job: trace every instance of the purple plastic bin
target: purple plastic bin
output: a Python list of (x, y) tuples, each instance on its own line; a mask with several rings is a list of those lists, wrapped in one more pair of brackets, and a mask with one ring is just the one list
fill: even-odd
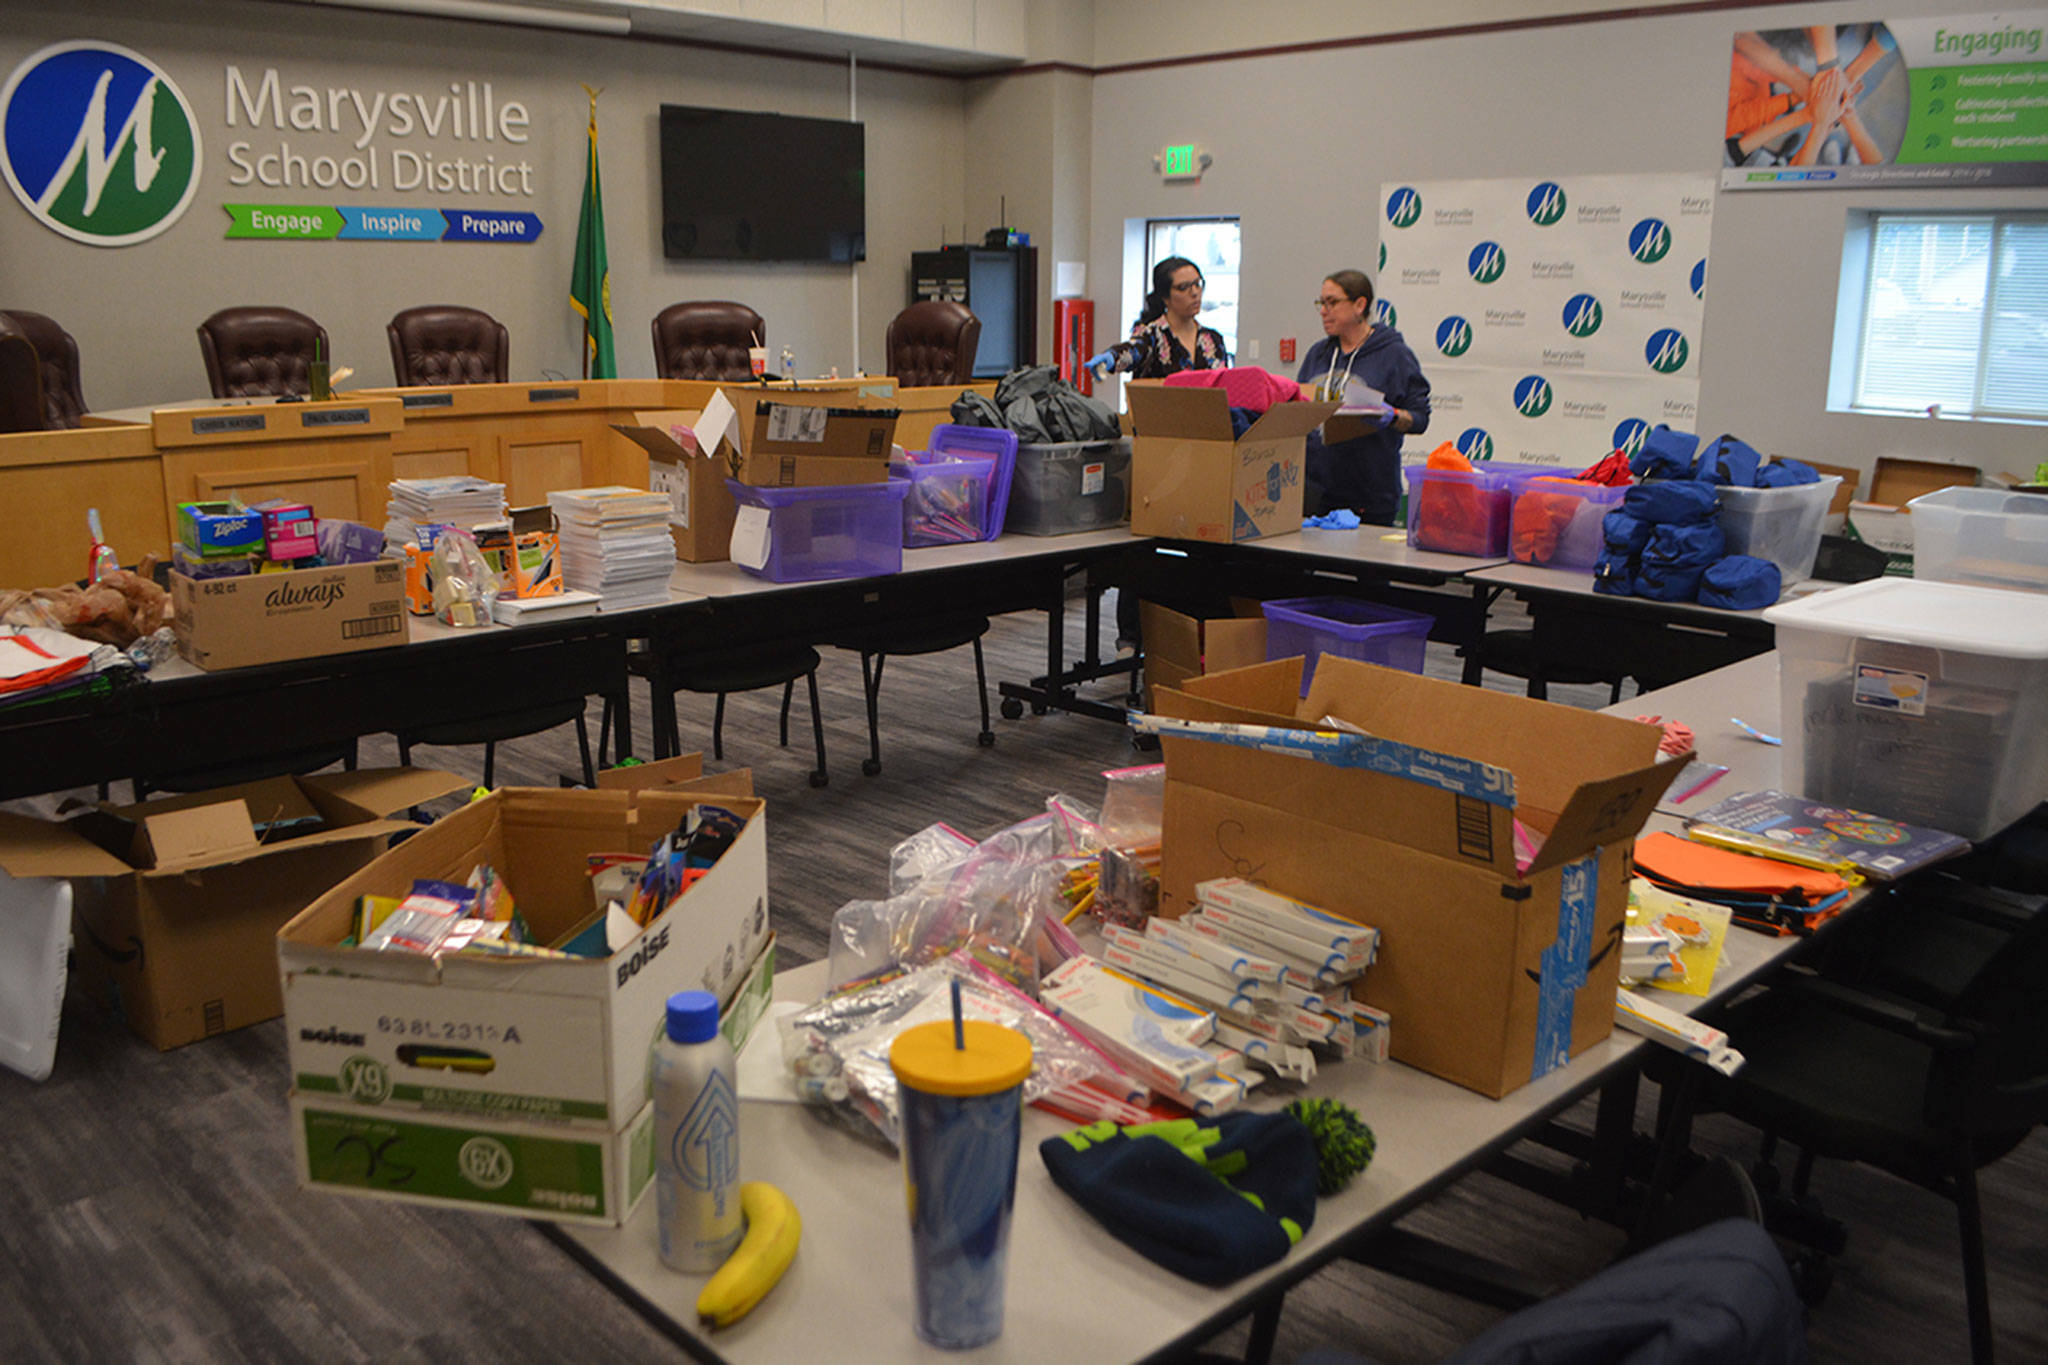
[[(1605, 514), (1619, 506), (1628, 488), (1570, 481), (1561, 470), (1553, 477), (1525, 476), (1513, 479), (1510, 490), (1509, 552), (1515, 561), (1559, 568), (1592, 568), (1604, 549), (1603, 524)], [(1559, 530), (1546, 558), (1535, 553), (1540, 542), (1523, 534), (1534, 529), (1545, 514), (1540, 502), (1524, 500), (1531, 492), (1573, 500), (1573, 515)]]
[[(735, 554), (734, 561), (746, 572), (778, 583), (862, 577), (899, 572), (902, 566), (902, 502), (910, 485), (907, 479), (891, 479), (882, 483), (791, 488), (753, 486), (726, 480), (745, 522), (748, 508), (766, 509), (768, 522), (761, 562), (755, 566)], [(734, 543), (736, 550), (743, 542), (745, 526), (736, 524)]]
[(892, 465), (891, 478), (908, 483), (902, 509), (904, 547), (912, 548), (985, 540), (987, 502), (997, 463), (997, 458), (960, 458), (934, 452), (910, 452), (907, 463)]
[[(1478, 463), (1471, 471), (1435, 469), (1422, 465), (1406, 465), (1408, 545), (1416, 549), (1476, 557), (1507, 557), (1510, 516), (1513, 493), (1519, 481), (1533, 475), (1569, 473), (1559, 468), (1510, 463)], [(1424, 505), (1437, 506), (1469, 499), (1476, 505), (1478, 516), (1422, 519)]]
[(1018, 434), (1011, 430), (942, 423), (935, 428), (930, 439), (930, 454), (952, 458), (973, 457), (992, 457), (996, 462), (985, 507), (981, 540), (993, 540), (1003, 531), (1019, 444)]
[(1307, 695), (1319, 658), (1327, 653), (1418, 674), (1422, 673), (1427, 640), (1434, 623), (1433, 616), (1378, 603), (1339, 597), (1315, 597), (1262, 602), (1262, 612), (1267, 622), (1267, 660), (1303, 657), (1301, 695)]

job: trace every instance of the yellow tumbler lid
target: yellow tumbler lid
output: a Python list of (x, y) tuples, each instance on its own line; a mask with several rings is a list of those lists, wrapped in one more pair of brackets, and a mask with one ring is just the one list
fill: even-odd
[(956, 1048), (952, 1021), (936, 1021), (908, 1028), (896, 1038), (890, 1049), (890, 1062), (900, 1084), (924, 1093), (963, 1097), (998, 1093), (1021, 1084), (1031, 1071), (1033, 1049), (1028, 1038), (1014, 1030), (988, 1021), (968, 1020), (963, 1023), (965, 1048)]

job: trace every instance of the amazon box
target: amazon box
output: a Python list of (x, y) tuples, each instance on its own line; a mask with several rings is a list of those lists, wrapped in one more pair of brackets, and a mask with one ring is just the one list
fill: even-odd
[[(1306, 698), (1299, 696), (1300, 660), (1285, 660), (1195, 678), (1155, 693), (1156, 712), (1192, 721), (1268, 727), (1293, 753), (1166, 733), (1161, 914), (1176, 917), (1193, 909), (1198, 882), (1238, 875), (1381, 931), (1378, 959), (1353, 996), (1394, 1016), (1393, 1058), (1496, 1099), (1556, 1068), (1611, 1033), (1632, 841), (1682, 762), (1658, 763), (1655, 727), (1325, 655)], [(1517, 856), (1517, 824), (1536, 845), (1533, 857)]]
[(1124, 387), (1133, 423), (1131, 531), (1137, 535), (1229, 543), (1299, 531), (1302, 518), (1306, 436), (1338, 409), (1335, 403), (1286, 402), (1259, 416), (1241, 437), (1234, 434), (1227, 398), (1221, 389), (1170, 386), (1154, 381), (1133, 381)]
[(86, 990), (109, 1004), (146, 1040), (163, 1050), (276, 1017), (283, 1009), (276, 967), (275, 935), (308, 902), (381, 855), (394, 832), (419, 828), (390, 814), (467, 787), (467, 780), (445, 772), (392, 768), (282, 778), (129, 805), (105, 804), (65, 822), (0, 813), (0, 866), (15, 876), (68, 876), (74, 887), (74, 960)]
[(885, 482), (900, 411), (894, 407), (868, 406), (882, 400), (823, 390), (813, 395), (784, 395), (756, 400), (736, 479), (751, 486), (804, 487)]

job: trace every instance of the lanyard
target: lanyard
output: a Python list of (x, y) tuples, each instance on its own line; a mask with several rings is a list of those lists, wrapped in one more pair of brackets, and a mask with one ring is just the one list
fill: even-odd
[(1363, 337), (1358, 347), (1353, 350), (1345, 364), (1341, 378), (1337, 375), (1336, 360), (1342, 353), (1341, 342), (1336, 342), (1331, 359), (1331, 367), (1326, 373), (1324, 387), (1324, 397), (1326, 401), (1341, 401), (1356, 361), (1363, 349), (1364, 341)]

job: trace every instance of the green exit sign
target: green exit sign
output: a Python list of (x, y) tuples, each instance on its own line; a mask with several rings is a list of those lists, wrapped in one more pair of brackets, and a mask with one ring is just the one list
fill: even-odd
[(1164, 146), (1155, 158), (1160, 173), (1165, 180), (1188, 179), (1199, 179), (1212, 158), (1197, 143)]

